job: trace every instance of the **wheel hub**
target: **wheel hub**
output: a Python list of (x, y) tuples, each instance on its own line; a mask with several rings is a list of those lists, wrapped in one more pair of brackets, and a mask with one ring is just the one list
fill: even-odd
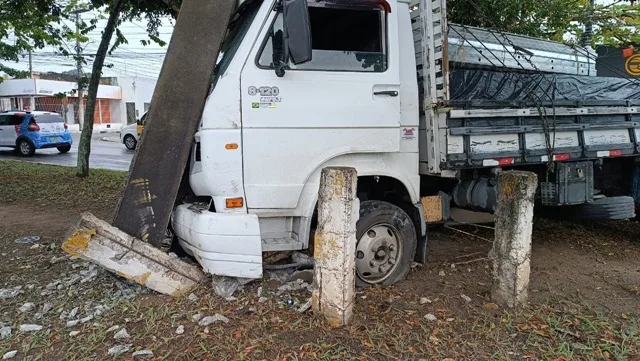
[(388, 224), (382, 224), (373, 226), (363, 234), (357, 245), (356, 260), (357, 273), (360, 278), (369, 283), (380, 283), (387, 279), (395, 269), (398, 258), (401, 253), (401, 246), (397, 231), (394, 227)]

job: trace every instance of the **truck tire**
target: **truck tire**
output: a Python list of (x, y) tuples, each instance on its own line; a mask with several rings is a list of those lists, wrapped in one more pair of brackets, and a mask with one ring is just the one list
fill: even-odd
[(414, 224), (408, 214), (400, 208), (392, 204), (381, 201), (364, 201), (360, 207), (360, 218), (357, 223), (356, 236), (357, 240), (356, 253), (356, 285), (361, 286), (381, 285), (388, 286), (404, 280), (409, 271), (416, 252), (417, 238)]
[(595, 200), (593, 203), (582, 205), (576, 208), (574, 215), (576, 218), (586, 220), (607, 219), (618, 220), (634, 218), (635, 216), (635, 203), (633, 197), (621, 196), (616, 197), (608, 197)]

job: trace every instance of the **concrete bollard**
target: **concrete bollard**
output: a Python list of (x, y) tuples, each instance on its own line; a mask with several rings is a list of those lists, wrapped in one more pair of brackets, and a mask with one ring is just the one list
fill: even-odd
[(495, 213), (495, 239), (490, 255), (493, 265), (493, 282), (491, 295), (493, 302), (506, 307), (517, 307), (527, 302), (530, 271), (531, 245), (534, 197), (537, 186), (537, 177), (534, 173), (518, 171), (509, 171), (498, 174), (497, 205)]
[(357, 182), (357, 174), (354, 168), (327, 168), (322, 170), (318, 204), (318, 225), (314, 239), (314, 256), (315, 260), (314, 287), (312, 298), (312, 308), (314, 313), (324, 315), (332, 326), (339, 327), (347, 325), (352, 318), (355, 294), (355, 266), (356, 238), (356, 223), (359, 217), (359, 201), (356, 194)]

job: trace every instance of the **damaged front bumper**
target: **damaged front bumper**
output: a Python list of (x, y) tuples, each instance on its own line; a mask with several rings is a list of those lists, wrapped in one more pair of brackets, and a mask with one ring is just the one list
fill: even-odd
[(183, 204), (176, 208), (172, 216), (172, 226), (182, 248), (196, 259), (207, 273), (223, 276), (247, 278), (262, 278), (262, 245), (258, 217), (252, 214), (216, 213), (195, 204)]

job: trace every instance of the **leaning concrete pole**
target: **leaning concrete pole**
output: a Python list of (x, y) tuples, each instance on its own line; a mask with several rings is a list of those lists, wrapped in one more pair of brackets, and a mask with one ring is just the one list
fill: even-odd
[(534, 197), (537, 186), (537, 177), (534, 173), (517, 171), (509, 171), (498, 174), (498, 196), (495, 214), (495, 240), (490, 254), (493, 264), (493, 283), (491, 295), (494, 302), (504, 307), (517, 307), (527, 302), (530, 273), (531, 243), (534, 201)]
[(170, 217), (184, 177), (194, 139), (211, 86), (211, 82), (218, 56), (236, 0), (183, 0), (152, 99), (141, 141), (132, 162), (129, 177), (113, 223), (119, 229), (156, 247), (163, 246)]
[(315, 272), (312, 308), (314, 313), (324, 315), (332, 326), (339, 327), (347, 325), (350, 321), (353, 315), (355, 292), (356, 223), (359, 217), (359, 201), (356, 196), (357, 178), (356, 170), (352, 168), (327, 168), (322, 170), (318, 204), (318, 226), (315, 234), (314, 243)]

